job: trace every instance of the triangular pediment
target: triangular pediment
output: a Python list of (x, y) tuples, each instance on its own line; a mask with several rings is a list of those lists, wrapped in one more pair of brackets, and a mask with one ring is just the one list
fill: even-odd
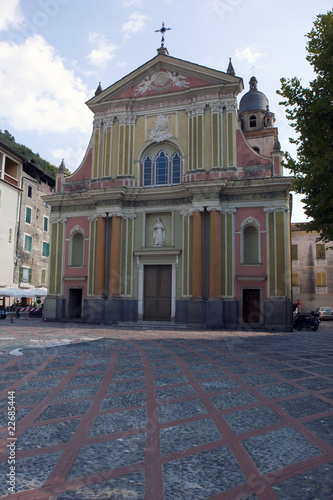
[(209, 68), (165, 55), (160, 54), (149, 61), (103, 91), (88, 101), (87, 104), (92, 111), (96, 110), (113, 101), (132, 99), (149, 98), (156, 96), (161, 96), (172, 93), (178, 93), (185, 90), (194, 89), (199, 89), (218, 85), (225, 87), (236, 96), (239, 93), (243, 90), (243, 84), (242, 79), (227, 73)]

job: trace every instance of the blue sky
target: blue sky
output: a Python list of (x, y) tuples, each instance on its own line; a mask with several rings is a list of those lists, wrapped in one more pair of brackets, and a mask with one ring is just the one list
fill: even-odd
[[(287, 121), (275, 90), (280, 89), (280, 78), (298, 76), (305, 87), (314, 75), (306, 59), (306, 35), (311, 29), (318, 14), (326, 12), (333, 7), (328, 0), (305, 1), (300, 0), (275, 2), (264, 0), (165, 0), (161, 2), (145, 0), (0, 0), (0, 128), (13, 134), (17, 142), (24, 144), (58, 167), (63, 157), (68, 168), (73, 171), (79, 166), (90, 138), (93, 116), (84, 103), (93, 96), (99, 82), (106, 88), (155, 56), (160, 43), (160, 34), (153, 32), (161, 27), (162, 20), (172, 30), (166, 33), (165, 45), (172, 56), (220, 70), (225, 72), (230, 56), (237, 76), (243, 77), (246, 93), (250, 77), (255, 74), (259, 83), (258, 88), (269, 98), (270, 108), (275, 114), (281, 146), (284, 151), (294, 152), (287, 139), (294, 134)], [(292, 221), (304, 220), (297, 196)]]

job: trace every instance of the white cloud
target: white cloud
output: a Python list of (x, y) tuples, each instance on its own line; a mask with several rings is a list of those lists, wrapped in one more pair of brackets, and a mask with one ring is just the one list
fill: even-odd
[(1, 14), (0, 21), (0, 30), (5, 30), (10, 26), (17, 27), (21, 24), (23, 20), (23, 16), (19, 6), (20, 0), (0, 0), (0, 10)]
[(124, 7), (130, 7), (137, 6), (141, 6), (142, 4), (141, 0), (122, 0), (122, 2), (121, 2)]
[(262, 56), (262, 54), (258, 52), (254, 52), (248, 47), (247, 47), (243, 49), (236, 49), (235, 54), (237, 59), (242, 60), (246, 60), (250, 63), (254, 62)]
[(106, 63), (112, 60), (114, 56), (114, 52), (118, 47), (114, 44), (110, 43), (105, 36), (95, 32), (89, 34), (89, 40), (95, 47), (88, 56), (90, 63), (96, 66), (102, 66)]
[(36, 130), (41, 134), (49, 132), (63, 133), (72, 128), (87, 133), (91, 126), (91, 115), (84, 103), (90, 95), (81, 79), (76, 77), (73, 71), (67, 69), (63, 61), (55, 52), (54, 48), (46, 42), (42, 35), (36, 35), (27, 39), (21, 44), (15, 44), (7, 42), (0, 42), (0, 84), (1, 88), (0, 99), (0, 119), (5, 121), (17, 131), (27, 131)]
[(126, 40), (130, 38), (132, 34), (135, 34), (144, 29), (147, 20), (147, 16), (138, 12), (135, 12), (129, 16), (129, 20), (125, 23), (122, 26), (122, 30), (124, 33), (124, 39)]

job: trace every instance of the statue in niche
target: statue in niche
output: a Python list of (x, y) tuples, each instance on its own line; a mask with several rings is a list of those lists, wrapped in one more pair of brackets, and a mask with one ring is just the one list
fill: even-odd
[(154, 247), (155, 246), (164, 246), (165, 240), (165, 227), (160, 218), (157, 218), (153, 230)]

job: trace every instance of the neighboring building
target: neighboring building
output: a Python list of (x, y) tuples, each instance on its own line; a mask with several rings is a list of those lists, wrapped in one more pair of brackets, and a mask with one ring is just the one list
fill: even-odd
[(76, 319), (88, 322), (172, 321), (210, 328), (258, 328), (291, 330), (290, 197), (290, 179), (283, 176), (281, 162), (282, 156), (272, 113), (268, 111), (268, 100), (257, 88), (257, 81), (251, 77), (249, 92), (242, 97), (238, 116), (237, 97), (243, 90), (242, 78), (236, 77), (230, 61), (227, 72), (218, 71), (169, 56), (162, 43), (157, 56), (103, 91), (100, 85), (87, 105), (94, 114), (93, 133), (82, 164), (71, 176), (65, 176), (63, 164), (56, 182), (56, 194), (45, 198), (52, 207), (52, 233), (49, 292), (44, 304), (47, 318), (51, 320)]
[(308, 233), (297, 224), (291, 224), (291, 231), (292, 253), (292, 282), (294, 303), (301, 301), (302, 311), (309, 312), (319, 307), (333, 307), (333, 243), (324, 243), (318, 240), (319, 234), (314, 232)]
[(0, 142), (0, 256), (0, 287), (14, 286), (14, 258), (16, 247), (16, 232), (19, 210), (19, 204), (21, 196), (21, 189), (20, 189), (23, 164), (23, 160)]
[(1, 233), (0, 248), (1, 255), (0, 270), (0, 296), (2, 287), (11, 286), (26, 289), (37, 287), (46, 287), (48, 280), (48, 271), (50, 236), (50, 228), (49, 224), (50, 208), (41, 196), (54, 193), (55, 179), (40, 169), (32, 162), (26, 161), (5, 145), (0, 144), (1, 159), (0, 210)]

